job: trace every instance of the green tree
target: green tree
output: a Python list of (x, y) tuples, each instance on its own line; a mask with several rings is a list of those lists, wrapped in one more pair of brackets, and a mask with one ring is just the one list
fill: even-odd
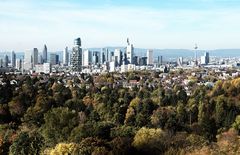
[(134, 140), (132, 144), (136, 149), (143, 153), (148, 154), (160, 154), (164, 152), (165, 148), (165, 141), (167, 137), (167, 134), (162, 130), (160, 128), (156, 129), (147, 128), (143, 127), (144, 128), (139, 129), (136, 134), (134, 138)]
[(41, 128), (41, 132), (46, 141), (46, 145), (49, 146), (53, 146), (58, 143), (67, 141), (67, 140), (71, 133), (72, 129), (76, 127), (77, 126), (79, 121), (78, 114), (76, 111), (72, 111), (67, 108), (60, 107), (58, 108), (54, 108), (49, 111), (45, 114), (44, 115), (44, 119), (45, 123)]
[(233, 128), (238, 131), (239, 134), (240, 132), (240, 115), (238, 115), (235, 120), (235, 121), (232, 125)]
[(28, 133), (24, 132), (22, 132), (13, 143), (10, 148), (9, 154), (12, 155), (24, 155), (31, 154), (35, 155), (36, 154), (40, 154), (40, 151), (43, 146), (43, 137), (42, 137), (37, 133), (32, 133), (30, 136)]

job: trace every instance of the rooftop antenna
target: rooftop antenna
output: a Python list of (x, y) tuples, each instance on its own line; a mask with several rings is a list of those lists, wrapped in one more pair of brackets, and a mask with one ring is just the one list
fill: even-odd
[(127, 38), (127, 44), (130, 45), (129, 38)]

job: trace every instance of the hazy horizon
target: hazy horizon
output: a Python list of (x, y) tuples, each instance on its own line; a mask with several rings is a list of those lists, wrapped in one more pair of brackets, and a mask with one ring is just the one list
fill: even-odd
[(232, 0), (184, 0), (180, 2), (177, 0), (160, 1), (150, 0), (140, 0), (136, 2), (123, 0), (104, 0), (100, 2), (96, 0), (91, 0), (87, 1), (81, 0), (53, 0), (49, 1), (45, 0), (40, 1), (32, 0), (2, 0), (0, 3), (0, 43), (0, 51), (24, 51), (36, 47), (41, 49), (45, 43), (51, 51), (57, 51), (62, 49), (66, 46), (72, 47), (74, 38), (81, 37), (83, 48), (114, 46), (126, 46), (126, 37), (129, 37), (131, 43), (136, 47), (140, 48), (163, 49), (192, 49), (196, 42), (200, 49), (205, 49), (209, 50), (218, 49), (239, 49), (240, 31), (240, 2)]

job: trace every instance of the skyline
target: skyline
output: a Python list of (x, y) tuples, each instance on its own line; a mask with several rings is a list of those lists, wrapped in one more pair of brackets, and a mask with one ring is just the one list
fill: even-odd
[(73, 47), (73, 38), (82, 37), (82, 44), (83, 48), (111, 46), (122, 46), (126, 45), (126, 39), (128, 36), (135, 47), (144, 48), (155, 48), (162, 49), (171, 48), (192, 49), (195, 43), (199, 44), (200, 49), (240, 48), (238, 41), (240, 38), (240, 10), (240, 2), (235, 1), (217, 0), (184, 0), (180, 2), (176, 0), (169, 0), (168, 2), (151, 0), (147, 1), (141, 0), (137, 2), (132, 2), (116, 0), (105, 0), (100, 2), (96, 0), (91, 0), (87, 2), (82, 0), (78, 1), (74, 0), (67, 1), (63, 0), (50, 0), (52, 1), (43, 0), (39, 2), (35, 0), (22, 0), (21, 2), (16, 0), (0, 0), (0, 43), (0, 51), (11, 51), (9, 50), (22, 51), (35, 47), (42, 48), (45, 43), (52, 51), (63, 50), (66, 46)]

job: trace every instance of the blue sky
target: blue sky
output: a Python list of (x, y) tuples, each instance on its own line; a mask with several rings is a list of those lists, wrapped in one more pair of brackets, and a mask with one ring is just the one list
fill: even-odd
[(201, 49), (238, 48), (240, 48), (240, 0), (135, 0), (45, 0), (0, 0), (0, 51), (11, 51), (9, 50), (22, 51), (35, 47), (41, 49), (45, 43), (51, 51), (61, 50), (66, 46), (71, 47), (74, 38), (78, 37), (82, 38), (83, 47), (123, 46), (126, 45), (126, 39), (128, 36), (135, 47), (148, 48), (180, 48), (191, 49), (196, 42)]

